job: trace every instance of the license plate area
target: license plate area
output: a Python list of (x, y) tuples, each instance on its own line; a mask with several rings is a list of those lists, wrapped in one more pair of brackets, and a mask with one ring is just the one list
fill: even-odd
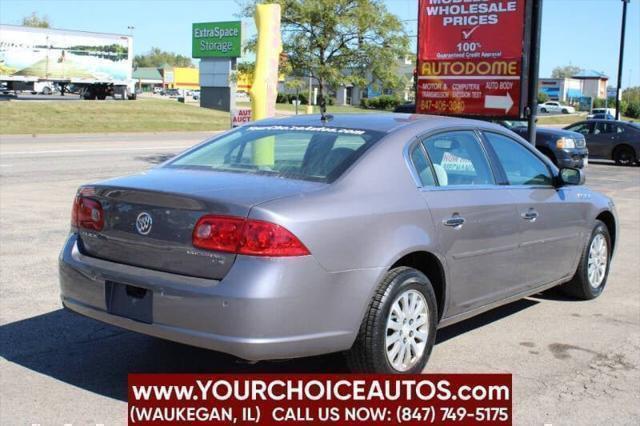
[(106, 304), (108, 313), (119, 316), (146, 323), (152, 323), (152, 308), (153, 292), (150, 290), (126, 284), (109, 281), (105, 281), (105, 292)]

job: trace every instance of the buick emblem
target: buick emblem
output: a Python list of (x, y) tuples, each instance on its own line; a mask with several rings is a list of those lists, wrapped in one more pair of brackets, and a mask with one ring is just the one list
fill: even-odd
[(137, 216), (136, 223), (136, 228), (139, 234), (143, 235), (147, 235), (151, 231), (152, 225), (152, 218), (150, 214), (146, 212), (142, 212)]

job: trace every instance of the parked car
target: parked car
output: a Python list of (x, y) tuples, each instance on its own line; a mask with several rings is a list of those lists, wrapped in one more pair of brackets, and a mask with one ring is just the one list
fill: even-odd
[[(584, 136), (578, 133), (560, 129), (540, 127), (536, 126), (536, 148), (548, 157), (558, 168), (567, 167), (582, 168), (588, 165), (589, 152), (587, 148)], [(499, 123), (526, 139), (528, 138), (528, 123), (525, 121), (500, 121)]]
[(589, 120), (575, 123), (566, 127), (565, 129), (579, 133), (585, 137), (589, 155), (593, 158), (613, 160), (619, 165), (632, 165), (638, 162), (640, 155), (640, 124), (636, 123), (612, 120)]
[(175, 98), (183, 96), (182, 91), (179, 89), (169, 89), (165, 91), (165, 95), (170, 97), (171, 98)]
[(575, 108), (568, 105), (564, 105), (559, 102), (555, 101), (548, 101), (538, 105), (538, 111), (544, 113), (562, 113), (564, 114), (575, 113)]
[(416, 104), (414, 103), (405, 103), (399, 105), (395, 107), (394, 112), (399, 113), (407, 113), (414, 114), (416, 111)]
[(592, 120), (592, 119), (597, 120), (615, 120), (615, 118), (613, 115), (606, 113), (597, 113), (595, 114), (591, 114), (587, 116), (587, 119)]
[(559, 169), (518, 135), (496, 124), (456, 118), (391, 114), (344, 114), (322, 120), (317, 114), (259, 121), (216, 136), (149, 171), (81, 186), (73, 203), (71, 231), (60, 256), (61, 301), (66, 308), (113, 325), (162, 338), (229, 353), (250, 360), (280, 359), (346, 351), (349, 365), (356, 371), (417, 374), (423, 370), (433, 347), (438, 329), (526, 296), (557, 286), (580, 300), (597, 298), (605, 287), (618, 232), (613, 200), (582, 185), (585, 177), (581, 169)]
[(198, 100), (200, 97), (200, 90), (197, 90), (192, 92), (192, 96), (193, 100)]
[(594, 116), (601, 114), (607, 114), (608, 116), (615, 117), (616, 112), (615, 108), (594, 108), (590, 111), (592, 112), (588, 115), (587, 114), (587, 119), (588, 119), (598, 118)]

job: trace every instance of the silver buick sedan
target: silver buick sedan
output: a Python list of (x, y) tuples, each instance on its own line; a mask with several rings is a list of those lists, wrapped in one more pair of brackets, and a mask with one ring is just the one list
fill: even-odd
[(70, 234), (60, 256), (61, 301), (69, 310), (133, 331), (227, 353), (249, 360), (283, 359), (343, 351), (355, 372), (416, 373), (424, 369), (433, 347), (437, 329), (555, 286), (578, 299), (594, 299), (604, 290), (618, 230), (614, 202), (585, 186), (581, 169), (559, 169), (520, 137), (501, 126), (473, 120), (402, 114), (312, 115), (259, 121), (222, 134), (183, 153), (152, 170), (80, 187), (73, 204)]

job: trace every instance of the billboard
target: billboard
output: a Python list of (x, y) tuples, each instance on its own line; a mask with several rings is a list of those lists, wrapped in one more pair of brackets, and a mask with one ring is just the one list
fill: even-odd
[(228, 22), (194, 23), (192, 27), (192, 58), (199, 58), (216, 57), (223, 58), (241, 57), (242, 29), (241, 21), (231, 21)]
[(110, 81), (126, 81), (131, 78), (132, 60), (131, 37), (123, 35), (49, 29), (7, 25), (1, 25), (0, 30), (0, 74), (4, 78), (18, 80), (36, 80), (40, 79), (79, 82)]
[(479, 2), (448, 0), (420, 0), (418, 25), (417, 112), (429, 114), (502, 118), (523, 118), (526, 104), (526, 76), (528, 72), (527, 57), (528, 43), (524, 41), (528, 38), (526, 24), (530, 9), (528, 0), (486, 0)]

